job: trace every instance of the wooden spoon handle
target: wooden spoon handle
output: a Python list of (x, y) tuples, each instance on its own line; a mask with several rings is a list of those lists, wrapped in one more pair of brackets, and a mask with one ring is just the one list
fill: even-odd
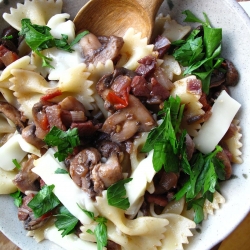
[(161, 4), (162, 4), (163, 0), (136, 0), (148, 13), (149, 16), (151, 20), (154, 20), (159, 8), (160, 8)]

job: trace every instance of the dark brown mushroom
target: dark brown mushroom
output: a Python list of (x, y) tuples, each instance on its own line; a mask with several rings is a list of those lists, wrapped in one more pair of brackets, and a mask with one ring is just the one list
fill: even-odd
[(151, 129), (157, 125), (151, 114), (145, 107), (137, 98), (132, 95), (129, 95), (129, 99), (127, 107), (117, 111), (113, 114), (107, 118), (102, 127), (102, 131), (108, 134), (110, 134), (111, 140), (117, 142), (121, 142), (127, 140), (133, 136), (138, 132), (147, 132), (151, 130)]
[(4, 114), (6, 118), (10, 119), (15, 125), (18, 132), (21, 133), (21, 132), (24, 128), (26, 124), (27, 120), (22, 114), (20, 111), (10, 104), (6, 102), (2, 101), (0, 101), (0, 113), (2, 113)]
[(35, 159), (37, 159), (38, 158), (34, 155), (30, 155), (32, 156), (26, 161), (22, 163), (22, 167), (19, 173), (18, 173), (13, 181), (13, 182), (18, 189), (22, 192), (24, 193), (27, 191), (39, 191), (39, 182), (37, 182), (39, 176), (33, 172), (32, 171), (32, 170), (34, 167), (33, 163)]
[(120, 51), (124, 43), (123, 38), (115, 36), (106, 37), (104, 36), (96, 38), (93, 34), (88, 34), (82, 38), (80, 42), (80, 46), (82, 47), (85, 61), (86, 64), (91, 64), (91, 63), (95, 65), (99, 62), (104, 63), (108, 60), (110, 59), (116, 62), (119, 58)]
[(22, 130), (22, 137), (29, 143), (39, 149), (45, 146), (46, 145), (44, 141), (37, 137), (35, 133), (36, 129), (36, 128), (35, 124), (32, 124), (26, 127)]

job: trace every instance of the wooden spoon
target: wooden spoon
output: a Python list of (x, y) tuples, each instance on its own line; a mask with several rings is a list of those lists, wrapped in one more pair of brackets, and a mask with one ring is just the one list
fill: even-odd
[(92, 33), (98, 36), (111, 36), (109, 35), (123, 36), (128, 28), (133, 27), (136, 32), (141, 32), (143, 37), (147, 37), (149, 41), (151, 35), (155, 17), (159, 8), (163, 1), (164, 0), (91, 0), (82, 7), (75, 17), (74, 21), (76, 28), (76, 32), (86, 29)]

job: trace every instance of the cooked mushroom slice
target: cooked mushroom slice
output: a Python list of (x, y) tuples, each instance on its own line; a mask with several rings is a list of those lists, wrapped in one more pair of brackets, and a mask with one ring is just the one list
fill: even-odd
[(227, 180), (231, 177), (232, 173), (232, 168), (231, 163), (227, 154), (225, 150), (223, 149), (222, 151), (217, 153), (216, 157), (221, 160), (225, 167), (225, 179)]
[(82, 47), (84, 56), (85, 57), (85, 61), (86, 65), (91, 63), (95, 65), (99, 62), (104, 63), (108, 60), (110, 59), (114, 61), (115, 63), (118, 58), (119, 58), (119, 54), (122, 47), (124, 43), (123, 38), (115, 36), (105, 37), (104, 36), (96, 38), (93, 34), (88, 34), (82, 38), (80, 42), (80, 46)]
[(26, 162), (22, 163), (22, 167), (19, 173), (18, 173), (13, 181), (13, 182), (21, 192), (25, 193), (27, 191), (38, 191), (39, 189), (39, 182), (37, 182), (39, 176), (33, 172), (32, 171), (33, 166), (34, 168), (33, 161), (38, 158), (35, 155), (31, 155), (31, 156)]
[[(93, 148), (86, 148), (80, 152), (70, 160), (70, 174), (74, 182), (80, 187), (82, 187), (82, 179), (84, 179), (87, 174), (94, 166), (100, 162), (101, 156), (97, 149)], [(89, 190), (84, 190), (87, 191)]]
[(2, 113), (6, 116), (5, 117), (12, 121), (15, 125), (18, 132), (21, 133), (22, 129), (24, 129), (26, 122), (26, 118), (23, 116), (22, 116), (21, 112), (16, 109), (15, 107), (8, 103), (3, 101), (0, 101), (0, 113)]
[(44, 141), (37, 137), (35, 133), (36, 129), (36, 128), (35, 124), (32, 124), (26, 127), (22, 130), (22, 137), (29, 143), (33, 145), (37, 148), (39, 149), (45, 146), (46, 145)]
[(18, 208), (18, 216), (19, 220), (24, 222), (24, 228), (29, 231), (34, 230), (40, 227), (46, 223), (48, 219), (53, 215), (51, 214), (53, 213), (49, 212), (38, 218), (35, 218), (34, 214), (32, 210), (27, 204), (33, 199), (34, 195), (35, 194), (29, 194), (23, 198), (23, 202), (20, 208)]
[(122, 168), (119, 162), (118, 158), (116, 154), (112, 154), (105, 163), (101, 163), (96, 165), (93, 169), (91, 173), (91, 178), (94, 184), (94, 189), (97, 194), (100, 195), (102, 191), (123, 178), (122, 172)]
[(102, 131), (111, 135), (111, 140), (117, 142), (121, 142), (129, 139), (138, 132), (147, 132), (151, 130), (151, 129), (157, 125), (151, 114), (137, 98), (129, 94), (129, 103), (127, 107), (117, 111), (113, 114), (107, 118), (102, 127)]
[(233, 86), (237, 85), (237, 84), (239, 80), (239, 76), (238, 72), (233, 63), (228, 60), (225, 60), (227, 72), (226, 75), (226, 80), (225, 84), (228, 86)]

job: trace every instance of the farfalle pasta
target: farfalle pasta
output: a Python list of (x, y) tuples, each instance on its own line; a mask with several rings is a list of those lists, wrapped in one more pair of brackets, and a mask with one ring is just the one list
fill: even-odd
[[(156, 18), (151, 43), (130, 27), (123, 37), (111, 36), (97, 36), (87, 31), (77, 33), (68, 13), (62, 13), (62, 0), (26, 0), (2, 16), (15, 29), (11, 31), (24, 37), (20, 44), (11, 37), (10, 42), (19, 49), (20, 53), (1, 43), (0, 72), (0, 159), (0, 194), (11, 194), (18, 206), (19, 219), (30, 236), (38, 243), (47, 239), (66, 249), (109, 249), (113, 247), (124, 250), (143, 250), (184, 249), (197, 225), (215, 213), (226, 200), (217, 190), (221, 180), (230, 178), (233, 171), (232, 163), (241, 163), (241, 135), (239, 120), (232, 119), (224, 124), (224, 134), (220, 138), (214, 132), (217, 142), (209, 152), (203, 152), (204, 141), (200, 141), (204, 128), (212, 119), (215, 100), (225, 96), (226, 103), (232, 105), (235, 115), (240, 105), (223, 90), (228, 87), (226, 75), (232, 63), (220, 58), (209, 72), (201, 72), (212, 65), (213, 57), (203, 68), (204, 60), (188, 65), (187, 61), (203, 58), (205, 52), (198, 51), (189, 58), (185, 58), (190, 39), (204, 39), (198, 30), (192, 31), (190, 26), (181, 25), (169, 16), (160, 15)], [(219, 69), (224, 78), (215, 88), (207, 89), (207, 80), (210, 76), (213, 88), (213, 77)], [(30, 38), (39, 36), (40, 45)]]

